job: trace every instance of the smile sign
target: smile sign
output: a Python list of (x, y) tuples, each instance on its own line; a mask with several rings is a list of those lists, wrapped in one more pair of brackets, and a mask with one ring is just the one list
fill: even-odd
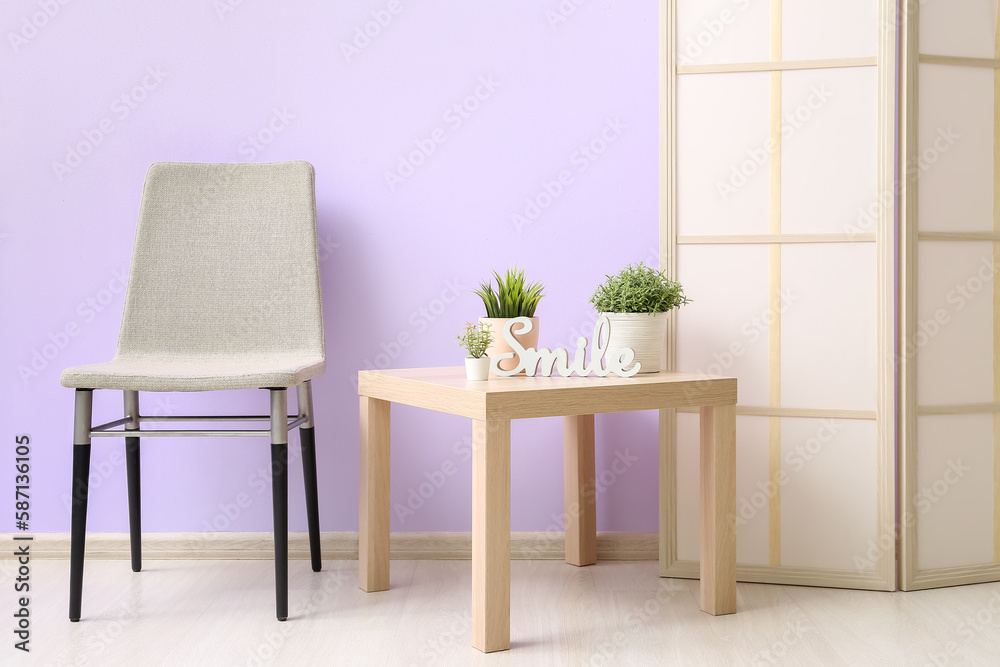
[[(607, 317), (601, 316), (594, 324), (593, 338), (596, 346), (588, 363), (586, 359), (587, 338), (579, 337), (572, 363), (565, 348), (547, 349), (523, 348), (514, 335), (513, 328), (517, 327), (517, 335), (531, 331), (532, 323), (528, 317), (514, 318), (505, 323), (502, 333), (504, 339), (513, 351), (494, 355), (490, 363), (492, 373), (498, 376), (511, 376), (523, 371), (529, 376), (541, 375), (547, 377), (556, 372), (560, 375), (566, 377), (574, 373), (581, 376), (593, 374), (602, 377), (613, 374), (623, 377), (629, 377), (639, 372), (642, 364), (634, 361), (634, 351), (629, 348), (619, 348), (608, 354), (607, 348), (610, 331), (610, 323)], [(517, 358), (517, 365), (509, 370), (502, 370), (499, 365), (502, 360)], [(607, 365), (603, 363), (607, 354)]]

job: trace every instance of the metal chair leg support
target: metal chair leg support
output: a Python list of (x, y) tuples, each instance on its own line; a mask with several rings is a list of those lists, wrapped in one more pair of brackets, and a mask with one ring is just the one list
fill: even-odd
[(322, 568), (319, 519), (317, 470), (315, 447), (315, 434), (310, 381), (306, 381), (297, 386), (297, 395), (299, 415), (307, 418), (300, 428), (300, 445), (301, 449), (309, 541), (312, 571), (319, 572)]
[(80, 621), (81, 615), (85, 545), (91, 451), (90, 436), (93, 394), (91, 389), (78, 389), (75, 394), (73, 465), (73, 476), (71, 494), (71, 553), (69, 619), (74, 622)]
[[(130, 536), (131, 568), (133, 572), (141, 572), (142, 562), (141, 524), (140, 437), (125, 437), (125, 444)], [(139, 404), (137, 391), (124, 391), (124, 398), (125, 416), (132, 418), (125, 426), (125, 430), (139, 430)]]
[(273, 517), (276, 603), (276, 615), (279, 621), (285, 621), (288, 616), (288, 536), (287, 513), (287, 395), (286, 389), (271, 389), (271, 444)]
[(322, 568), (318, 507), (317, 470), (315, 452), (315, 439), (314, 428), (301, 428), (300, 437), (305, 491), (311, 565), (313, 572), (319, 572)]

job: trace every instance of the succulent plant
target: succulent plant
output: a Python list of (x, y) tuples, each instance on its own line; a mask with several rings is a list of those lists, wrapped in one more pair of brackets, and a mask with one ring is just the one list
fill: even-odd
[(479, 324), (470, 322), (465, 324), (463, 328), (458, 335), (457, 339), (462, 347), (467, 351), (470, 358), (478, 359), (483, 357), (493, 341), (493, 334), (491, 325), (488, 323)]
[(486, 310), (486, 317), (494, 318), (533, 317), (538, 303), (544, 295), (542, 282), (526, 283), (523, 270), (515, 268), (508, 269), (504, 277), (495, 271), (493, 272), (498, 288), (494, 291), (492, 279), (480, 283), (480, 289), (474, 290), (482, 299)]
[(665, 273), (647, 266), (641, 263), (631, 264), (614, 276), (606, 276), (606, 281), (600, 285), (591, 297), (590, 302), (598, 312), (619, 313), (655, 313), (668, 311), (691, 302), (684, 294), (681, 284), (668, 278)]

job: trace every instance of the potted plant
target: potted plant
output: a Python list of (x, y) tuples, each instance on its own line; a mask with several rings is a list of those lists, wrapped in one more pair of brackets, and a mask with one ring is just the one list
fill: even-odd
[(660, 372), (666, 337), (667, 312), (690, 302), (679, 283), (668, 278), (665, 273), (640, 263), (631, 264), (614, 276), (606, 276), (607, 280), (599, 286), (589, 301), (600, 314), (607, 317), (611, 325), (607, 349), (631, 348), (635, 354), (635, 360), (641, 364), (641, 373)]
[(467, 379), (479, 381), (488, 379), (490, 358), (486, 352), (493, 340), (493, 333), (490, 324), (476, 323), (465, 323), (457, 338), (460, 344), (468, 353), (465, 362)]
[[(493, 342), (486, 354), (491, 357), (497, 354), (514, 352), (503, 338), (504, 326), (510, 318), (529, 317), (532, 325), (529, 331), (522, 333), (512, 330), (512, 334), (524, 349), (537, 347), (538, 337), (538, 318), (534, 316), (538, 303), (544, 295), (544, 287), (541, 282), (527, 283), (523, 271), (515, 267), (507, 270), (503, 277), (495, 271), (496, 291), (493, 287), (493, 279), (481, 282), (480, 289), (474, 290), (481, 298), (485, 306), (486, 316), (479, 319), (480, 323), (490, 324), (495, 335)], [(516, 367), (518, 361), (517, 356), (499, 361), (502, 370), (510, 370)]]

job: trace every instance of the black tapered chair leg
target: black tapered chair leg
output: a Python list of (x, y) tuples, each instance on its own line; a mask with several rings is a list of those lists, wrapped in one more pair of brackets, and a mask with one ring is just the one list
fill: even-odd
[(71, 621), (79, 621), (81, 616), (83, 578), (90, 468), (91, 445), (73, 445), (73, 477), (71, 531), (70, 611), (69, 616)]
[(319, 520), (317, 470), (315, 448), (315, 429), (311, 427), (307, 428), (302, 427), (300, 431), (300, 440), (306, 503), (309, 542), (312, 570), (318, 573), (322, 568)]
[(283, 622), (288, 616), (288, 538), (287, 515), (287, 443), (271, 444), (274, 541), (274, 549), (276, 592), (276, 617)]
[(140, 439), (138, 433), (140, 426), (139, 403), (139, 392), (134, 390), (124, 390), (123, 395), (124, 416), (128, 419), (124, 427), (126, 431), (136, 431), (134, 437), (125, 437), (127, 489), (129, 517), (131, 565), (133, 572), (141, 572), (142, 562), (141, 529), (141, 494)]
[(71, 497), (71, 544), (69, 620), (77, 623), (81, 617), (84, 563), (91, 452), (90, 436), (93, 390), (77, 389), (75, 399), (73, 465)]
[(125, 441), (127, 485), (130, 537), (131, 567), (133, 572), (141, 572), (142, 563), (141, 524), (141, 493), (140, 470), (140, 437), (126, 437)]
[(287, 482), (288, 472), (287, 449), (287, 390), (283, 388), (270, 388), (270, 411), (271, 457), (275, 575), (276, 613), (278, 620), (285, 621), (288, 616), (288, 533), (287, 510)]

